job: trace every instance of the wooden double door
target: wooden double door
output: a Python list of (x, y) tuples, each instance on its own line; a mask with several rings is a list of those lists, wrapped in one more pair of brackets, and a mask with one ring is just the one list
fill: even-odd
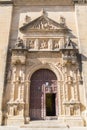
[(57, 112), (57, 101), (58, 103), (57, 98), (57, 78), (56, 76), (51, 70), (47, 69), (41, 69), (39, 70), (38, 70), (33, 74), (31, 78), (30, 93), (30, 115), (29, 115), (31, 120), (39, 120), (44, 119), (49, 116), (49, 117), (56, 116)]

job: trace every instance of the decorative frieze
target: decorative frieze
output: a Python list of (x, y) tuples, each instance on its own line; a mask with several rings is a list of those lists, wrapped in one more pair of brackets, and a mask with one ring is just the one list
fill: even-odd
[(58, 50), (59, 52), (59, 49), (62, 49), (64, 44), (64, 38), (54, 38), (56, 39), (50, 38), (41, 38), (37, 39), (33, 38), (26, 38), (25, 42), (26, 41), (25, 45), (26, 43), (26, 49), (28, 49), (28, 51), (36, 51), (34, 50), (38, 51), (36, 50), (40, 51), (42, 50), (53, 51), (51, 50), (56, 51)]

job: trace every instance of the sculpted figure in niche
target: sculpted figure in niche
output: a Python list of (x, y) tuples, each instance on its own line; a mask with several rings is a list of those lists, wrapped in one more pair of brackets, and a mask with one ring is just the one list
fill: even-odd
[(53, 45), (54, 43), (54, 49), (58, 49), (59, 47), (59, 41), (54, 40)]
[(22, 39), (19, 37), (18, 36), (17, 43), (15, 44), (15, 48), (19, 49), (23, 49), (24, 48), (24, 44)]
[(29, 42), (29, 49), (34, 49), (34, 42), (35, 41), (31, 40)]
[(47, 44), (46, 40), (43, 40), (41, 43), (40, 49), (44, 49), (48, 48), (48, 42)]

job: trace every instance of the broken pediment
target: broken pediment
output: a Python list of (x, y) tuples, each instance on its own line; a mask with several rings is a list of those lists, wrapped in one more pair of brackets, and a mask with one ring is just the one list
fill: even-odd
[(70, 30), (66, 27), (66, 25), (61, 23), (57, 23), (57, 22), (49, 18), (45, 15), (44, 14), (34, 20), (22, 26), (20, 29), (21, 32), (32, 31), (36, 31), (34, 30), (38, 31), (42, 31), (40, 30), (45, 31), (52, 31), (57, 30), (55, 31), (60, 30), (64, 30), (62, 31), (66, 30)]

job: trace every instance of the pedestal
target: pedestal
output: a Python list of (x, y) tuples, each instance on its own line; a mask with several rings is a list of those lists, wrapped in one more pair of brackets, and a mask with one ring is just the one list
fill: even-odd
[(25, 124), (29, 124), (30, 120), (30, 117), (25, 117)]
[(79, 116), (61, 116), (57, 119), (64, 124), (66, 125), (64, 126), (68, 126), (72, 127), (72, 126), (76, 127), (80, 126), (84, 126), (84, 122), (82, 118)]
[(84, 121), (84, 125), (87, 126), (87, 108), (82, 114), (83, 119)]
[(7, 125), (13, 126), (17, 126), (24, 125), (24, 117), (22, 116), (8, 116)]

